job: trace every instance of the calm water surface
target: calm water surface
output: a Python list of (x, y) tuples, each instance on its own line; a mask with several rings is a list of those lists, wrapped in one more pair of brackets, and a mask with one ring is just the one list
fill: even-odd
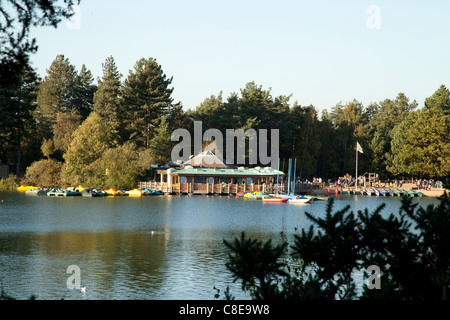
[[(67, 197), (63, 198), (25, 196), (16, 192), (0, 192), (0, 225), (0, 279), (4, 292), (17, 299), (27, 299), (32, 295), (42, 299), (214, 299), (215, 286), (223, 292), (229, 284), (232, 293), (239, 299), (250, 298), (241, 291), (239, 283), (233, 283), (231, 275), (226, 269), (227, 252), (222, 239), (231, 240), (243, 231), (254, 238), (279, 240), (281, 231), (291, 238), (297, 231), (310, 225), (303, 212), (307, 211), (315, 215), (324, 215), (326, 201), (317, 201), (309, 205), (271, 204), (231, 197), (179, 196), (151, 196), (140, 198), (117, 197), (99, 198)], [(334, 205), (335, 210), (349, 204), (354, 212), (367, 207), (372, 211), (383, 202), (387, 203), (384, 214), (399, 212), (400, 199), (396, 197), (339, 196)], [(66, 271), (69, 265), (78, 265), (81, 270), (81, 286), (86, 286), (86, 293), (66, 288), (69, 275)], [(431, 198), (416, 198), (423, 207), (438, 200)]]

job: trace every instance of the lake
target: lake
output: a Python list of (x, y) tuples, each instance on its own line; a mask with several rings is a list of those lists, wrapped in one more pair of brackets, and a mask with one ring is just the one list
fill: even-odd
[[(277, 242), (282, 231), (289, 238), (301, 229), (309, 226), (304, 210), (319, 216), (324, 214), (326, 201), (318, 201), (305, 205), (297, 205), (282, 203), (263, 203), (259, 200), (245, 200), (241, 198), (213, 196), (149, 196), (140, 198), (118, 197), (90, 198), (79, 197), (57, 198), (42, 196), (28, 196), (15, 192), (0, 192), (0, 229), (0, 282), (6, 294), (17, 299), (27, 299), (33, 294), (38, 299), (59, 300), (138, 299), (173, 300), (189, 299), (212, 300), (217, 292), (214, 287), (221, 289), (221, 296), (227, 285), (238, 300), (250, 298), (241, 291), (239, 283), (233, 283), (231, 274), (225, 267), (228, 253), (222, 239), (232, 240), (244, 231), (250, 236), (265, 240), (270, 238)], [(398, 197), (337, 196), (334, 209), (350, 204), (354, 213), (367, 207), (372, 211), (383, 202), (387, 203), (384, 214), (397, 213), (401, 204)], [(79, 266), (81, 286), (86, 287), (85, 293), (67, 288), (67, 281), (71, 274), (67, 272), (67, 268), (74, 265)], [(439, 201), (433, 198), (416, 198), (422, 207)]]

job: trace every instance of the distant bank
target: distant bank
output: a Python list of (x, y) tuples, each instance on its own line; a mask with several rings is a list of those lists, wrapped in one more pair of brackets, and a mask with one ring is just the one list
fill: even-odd
[[(445, 192), (449, 195), (450, 195), (450, 191), (449, 189), (441, 188), (431, 188), (431, 190), (426, 190), (422, 189), (418, 190), (416, 186), (414, 184), (410, 183), (408, 184), (403, 184), (402, 189), (408, 190), (412, 189), (416, 191), (420, 191), (425, 197), (438, 197), (442, 196)], [(320, 189), (314, 189), (310, 192), (314, 195), (327, 195), (329, 189), (327, 188), (324, 188)], [(350, 189), (348, 188), (338, 188), (338, 190), (347, 191)], [(331, 194), (335, 194), (335, 188), (330, 188)]]

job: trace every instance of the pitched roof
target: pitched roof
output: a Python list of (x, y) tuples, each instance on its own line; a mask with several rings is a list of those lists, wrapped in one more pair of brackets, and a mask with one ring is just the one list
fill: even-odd
[(220, 157), (216, 155), (212, 152), (208, 150), (207, 150), (190, 159), (182, 164), (183, 167), (190, 166), (194, 167), (211, 168), (232, 168), (236, 167), (233, 164), (229, 163)]

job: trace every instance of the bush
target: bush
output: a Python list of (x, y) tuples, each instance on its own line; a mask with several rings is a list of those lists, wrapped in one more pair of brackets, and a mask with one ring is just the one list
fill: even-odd
[(142, 178), (150, 167), (152, 162), (152, 158), (147, 151), (138, 149), (134, 143), (125, 143), (124, 145), (106, 150), (103, 154), (101, 158), (94, 162), (88, 169), (91, 173), (87, 182), (88, 185), (100, 188), (135, 188), (140, 178)]
[(8, 178), (4, 178), (0, 179), (0, 190), (9, 191), (11, 191), (16, 190), (19, 185), (19, 178), (11, 174), (10, 174)]
[(52, 159), (44, 159), (33, 163), (27, 168), (26, 173), (24, 177), (23, 183), (28, 185), (32, 185), (42, 187), (58, 187), (63, 186), (63, 182), (61, 180), (61, 173), (62, 163), (56, 160)]

